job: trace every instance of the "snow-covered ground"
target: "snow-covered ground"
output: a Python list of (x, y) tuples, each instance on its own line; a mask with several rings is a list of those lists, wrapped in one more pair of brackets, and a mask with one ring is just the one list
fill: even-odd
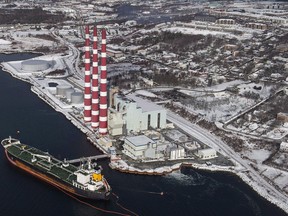
[[(22, 29), (21, 31), (19, 30), (11, 30), (10, 29), (9, 34), (4, 33), (0, 34), (6, 39), (0, 39), (0, 44), (1, 52), (7, 52), (7, 53), (25, 50), (26, 51), (32, 51), (39, 48), (48, 47), (52, 48), (55, 47), (59, 46), (58, 42), (49, 39), (48, 40), (49, 36), (45, 40), (45, 35), (49, 35), (51, 33), (47, 30), (39, 30), (39, 31), (28, 29)], [(44, 36), (44, 38), (41, 37)]]
[[(269, 150), (256, 148), (250, 144), (245, 144), (250, 147), (239, 154), (232, 150), (228, 145), (208, 131), (197, 126), (179, 116), (172, 113), (168, 112), (168, 120), (172, 122), (186, 132), (230, 159), (235, 163), (235, 167), (223, 167), (189, 164), (191, 167), (217, 171), (222, 170), (233, 172), (239, 176), (260, 194), (283, 209), (288, 213), (287, 198), (287, 183), (288, 173), (261, 163), (267, 159), (271, 153)], [(192, 112), (200, 113), (210, 120), (216, 116), (216, 120), (225, 120), (230, 116), (238, 113), (249, 105), (256, 102), (240, 96), (235, 96), (225, 91), (228, 87), (237, 86), (240, 95), (250, 92), (259, 94), (262, 99), (269, 95), (269, 87), (262, 86), (261, 90), (254, 89), (255, 84), (236, 80), (232, 82), (226, 83), (216, 86), (203, 89), (195, 89), (197, 91), (181, 90), (181, 92), (196, 98), (195, 101), (199, 104), (207, 102), (209, 109), (200, 109), (191, 104), (186, 104), (182, 105)], [(54, 95), (55, 89), (47, 87), (52, 80), (48, 78), (38, 78), (39, 73), (25, 73), (21, 72), (21, 62), (12, 62), (3, 64), (8, 71), (18, 78), (27, 80), (33, 84), (32, 91), (48, 103), (56, 110), (63, 113), (74, 124), (83, 131), (96, 146), (107, 153), (107, 148), (98, 144), (95, 138), (95, 132), (91, 129), (90, 125), (85, 123), (82, 116), (83, 106), (73, 107), (66, 104)], [(3, 52), (29, 50), (33, 50), (38, 47), (55, 47), (66, 42), (58, 37), (56, 41), (40, 39), (38, 35), (45, 34), (50, 34), (48, 30), (34, 31), (27, 29), (27, 31), (12, 30), (10, 34), (3, 34), (4, 38), (0, 40), (0, 47)], [(69, 55), (65, 57), (65, 61), (60, 56), (44, 56), (39, 58), (55, 62), (52, 67), (47, 72), (57, 69), (63, 69), (69, 67), (70, 72), (78, 76), (68, 78), (64, 81), (58, 80), (53, 82), (60, 84), (70, 83), (81, 91), (83, 87), (83, 81), (79, 71), (74, 71), (71, 65), (75, 62), (75, 55), (79, 61), (77, 51), (67, 44), (70, 48)], [(164, 26), (149, 30), (143, 30), (142, 33), (146, 31), (164, 31), (168, 30), (173, 32), (178, 31), (188, 34), (216, 34), (225, 37), (237, 37), (230, 33), (218, 31), (212, 31), (196, 29), (193, 27), (189, 28), (170, 26)], [(146, 174), (161, 173), (166, 173), (179, 168), (181, 164), (176, 164), (170, 167), (162, 167), (154, 170), (150, 169), (140, 170), (129, 166), (123, 161), (119, 161), (111, 164), (118, 169), (129, 172), (142, 172)], [(108, 65), (108, 76), (115, 76), (119, 74), (124, 74), (132, 71), (137, 71), (141, 68), (130, 63), (124, 63), (122, 64)], [(259, 124), (254, 123), (246, 126), (248, 132), (254, 131), (262, 129)], [(135, 93), (147, 97), (153, 97), (154, 94), (141, 90)], [(247, 31), (247, 33), (243, 34), (241, 39), (250, 38), (253, 31)], [(270, 135), (275, 137), (278, 132), (274, 130), (274, 133)], [(69, 34), (69, 31), (62, 31), (61, 34)], [(132, 46), (128, 49), (138, 49), (139, 47)], [(73, 35), (68, 37), (73, 41)], [(282, 191), (275, 189), (279, 187)], [(113, 48), (120, 48), (115, 45)], [(214, 107), (210, 106), (214, 102)], [(257, 83), (256, 88), (260, 87)]]
[(3, 45), (11, 45), (12, 44), (11, 41), (6, 40), (2, 39), (0, 39), (0, 46)]
[[(242, 96), (246, 92), (254, 92), (258, 94), (260, 98), (266, 98), (269, 94), (270, 87), (263, 87), (262, 90), (256, 90), (252, 87), (257, 86), (263, 86), (259, 84), (247, 83), (239, 80), (235, 80), (235, 81), (224, 83), (210, 87), (200, 88), (195, 89), (191, 90), (181, 89), (179, 91), (192, 97), (191, 101), (188, 99), (184, 102), (178, 103), (174, 103), (180, 107), (184, 107), (188, 111), (194, 114), (196, 113), (201, 114), (201, 116), (209, 121), (225, 121), (231, 118), (231, 117), (244, 110), (248, 107), (256, 104), (255, 100)], [(235, 87), (240, 90), (238, 95), (234, 94), (225, 89)]]
[(179, 27), (172, 27), (168, 28), (162, 28), (163, 31), (180, 32), (184, 34), (194, 34), (209, 35), (207, 34), (216, 35), (229, 35), (229, 33), (222, 32), (216, 31), (205, 30), (195, 28)]
[[(49, 64), (49, 68), (45, 70), (37, 71), (29, 70), (31, 71), (23, 70), (22, 67), (22, 62), (25, 62), (23, 61), (15, 61), (7, 63), (3, 63), (4, 67), (9, 67), (9, 70), (13, 70), (13, 74), (19, 76), (23, 76), (23, 77), (31, 75), (41, 76), (46, 75), (53, 71), (58, 70), (64, 70), (66, 67), (64, 62), (63, 61), (63, 56), (62, 56), (58, 54), (53, 54), (55, 55), (49, 55), (36, 57), (29, 60), (45, 60)], [(68, 75), (67, 71), (66, 73), (61, 76), (66, 76)]]

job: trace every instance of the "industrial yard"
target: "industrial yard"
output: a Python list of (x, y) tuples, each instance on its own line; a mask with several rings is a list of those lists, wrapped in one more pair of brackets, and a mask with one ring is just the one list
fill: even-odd
[[(135, 6), (114, 1), (93, 3), (81, 4), (74, 1), (69, 3), (58, 3), (58, 9), (48, 3), (41, 5), (42, 9), (49, 18), (47, 22), (40, 20), (33, 23), (26, 21), (24, 26), (19, 20), (1, 26), (0, 47), (4, 53), (27, 52), (36, 52), (44, 55), (29, 60), (6, 62), (2, 63), (3, 68), (13, 76), (32, 84), (31, 90), (55, 109), (63, 114), (77, 127), (86, 134), (89, 140), (105, 154), (111, 154), (110, 167), (123, 172), (153, 175), (162, 175), (179, 169), (183, 166), (212, 170), (221, 170), (235, 173), (251, 186), (260, 194), (287, 211), (286, 201), (288, 192), (287, 175), (287, 136), (288, 131), (286, 103), (287, 99), (288, 60), (287, 51), (288, 30), (287, 3), (229, 3), (224, 10), (222, 4), (198, 3), (182, 2), (163, 7), (163, 1), (150, 7), (148, 3), (135, 2)], [(27, 10), (27, 5), (20, 3), (14, 5), (8, 3), (2, 5), (2, 10), (9, 6), (19, 9)], [(58, 17), (65, 17), (61, 23)]]

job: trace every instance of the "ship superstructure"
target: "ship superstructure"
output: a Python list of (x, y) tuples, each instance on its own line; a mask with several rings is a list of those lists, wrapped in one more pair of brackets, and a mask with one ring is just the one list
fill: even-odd
[[(9, 137), (9, 138), (2, 140), (1, 144), (5, 149), (5, 153), (9, 161), (14, 165), (29, 173), (54, 186), (81, 197), (92, 199), (108, 199), (110, 194), (111, 189), (108, 183), (102, 174), (100, 168), (96, 168), (97, 164), (90, 162), (98, 156), (78, 159), (69, 161), (67, 160), (62, 161), (57, 159), (49, 154), (33, 147), (23, 144), (17, 139)], [(71, 163), (84, 161), (87, 163), (78, 167)]]

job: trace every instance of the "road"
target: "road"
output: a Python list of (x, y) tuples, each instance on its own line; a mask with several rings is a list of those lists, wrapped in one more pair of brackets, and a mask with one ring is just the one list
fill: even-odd
[(71, 43), (65, 40), (61, 37), (60, 37), (52, 28), (51, 33), (55, 38), (68, 47), (70, 52), (69, 55), (63, 57), (63, 61), (65, 65), (69, 75), (75, 75), (79, 77), (80, 79), (84, 79), (84, 75), (79, 68), (79, 60), (81, 56), (80, 55), (80, 51)]
[(190, 122), (183, 118), (178, 115), (168, 111), (167, 114), (167, 119), (192, 136), (209, 146), (213, 148), (220, 153), (231, 158), (236, 162), (237, 166), (237, 171), (242, 172), (249, 171), (251, 181), (257, 182), (257, 186), (261, 187), (261, 192), (265, 191), (266, 195), (265, 196), (266, 198), (270, 196), (271, 199), (274, 200), (276, 199), (285, 205), (288, 197), (278, 191), (274, 186), (270, 184), (257, 172), (249, 165), (250, 161), (247, 161), (243, 159), (232, 149), (225, 143), (217, 137), (212, 134), (208, 131)]
[[(208, 131), (200, 127), (173, 113), (168, 111), (167, 114), (167, 119), (176, 125), (187, 133), (194, 137), (198, 140), (213, 148), (220, 153), (225, 156), (232, 158), (236, 164), (237, 171), (243, 173), (247, 176), (249, 172), (249, 179), (255, 183), (257, 183), (258, 192), (263, 196), (271, 200), (276, 200), (281, 203), (281, 206), (285, 206), (287, 211), (286, 201), (288, 197), (278, 191), (274, 186), (269, 184), (258, 172), (256, 172), (250, 164), (252, 162), (242, 159), (237, 153), (221, 140), (217, 137), (212, 134)], [(70, 55), (69, 60), (73, 64), (76, 60), (76, 71), (73, 67), (69, 67), (67, 62), (70, 72), (75, 72), (75, 75), (79, 77), (83, 77), (83, 75), (78, 68), (79, 52), (74, 46), (66, 42), (69, 48), (72, 53)]]

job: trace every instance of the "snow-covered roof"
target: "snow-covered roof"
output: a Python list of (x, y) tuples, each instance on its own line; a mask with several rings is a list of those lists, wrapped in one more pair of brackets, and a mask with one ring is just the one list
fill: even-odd
[(154, 144), (152, 143), (156, 143), (153, 140), (148, 137), (144, 135), (142, 135), (138, 136), (128, 137), (125, 139), (135, 146), (140, 146), (147, 145), (149, 143)]
[(149, 101), (148, 101), (136, 96), (136, 94), (130, 94), (126, 96), (128, 97), (126, 98), (128, 98), (136, 102), (137, 104), (137, 106), (141, 107), (143, 112), (157, 111), (164, 110), (165, 110), (164, 108)]
[(217, 153), (216, 152), (216, 150), (211, 148), (207, 148), (209, 149), (202, 149), (198, 150), (198, 154), (202, 153), (203, 154), (208, 155)]

